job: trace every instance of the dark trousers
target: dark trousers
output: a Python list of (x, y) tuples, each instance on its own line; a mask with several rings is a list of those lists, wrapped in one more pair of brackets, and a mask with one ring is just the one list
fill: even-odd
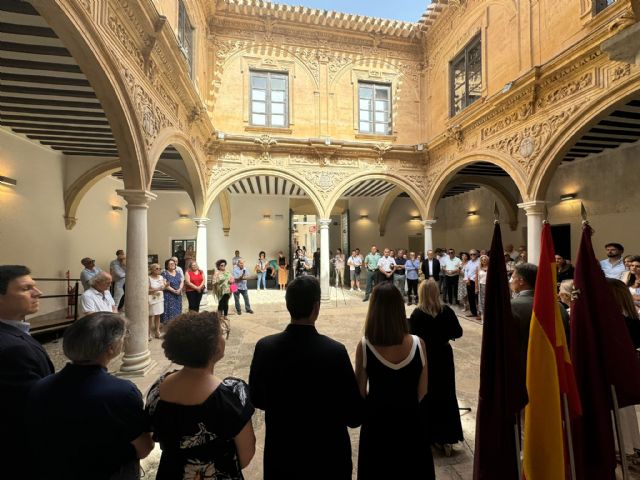
[(199, 308), (200, 304), (203, 294), (201, 291), (187, 291), (186, 294), (188, 302), (188, 308), (192, 311), (199, 312)]
[(418, 295), (417, 291), (419, 279), (407, 279), (408, 293), (408, 299), (410, 302), (412, 293), (415, 297), (415, 298), (417, 302)]
[(476, 286), (475, 281), (469, 281), (466, 287), (467, 289), (467, 294), (470, 310), (471, 316), (477, 316), (477, 301)]
[(251, 309), (248, 292), (247, 290), (238, 290), (234, 293), (235, 307), (237, 312), (241, 314), (240, 296), (242, 295), (246, 312), (249, 312)]
[(367, 269), (366, 274), (367, 272), (366, 283), (365, 296), (367, 299), (370, 295), (374, 286), (378, 283), (378, 273), (377, 269), (372, 271)]
[(445, 300), (450, 304), (458, 303), (458, 289), (459, 275), (451, 276), (446, 275), (445, 278), (445, 289), (446, 287)]
[(218, 307), (218, 312), (222, 312), (224, 316), (228, 316), (228, 306), (230, 297), (230, 293), (227, 293), (222, 296), (219, 300)]

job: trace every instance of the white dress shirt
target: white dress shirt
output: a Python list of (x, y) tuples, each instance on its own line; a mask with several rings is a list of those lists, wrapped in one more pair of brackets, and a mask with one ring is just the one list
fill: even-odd
[(475, 260), (469, 260), (463, 268), (464, 280), (475, 281), (478, 268), (480, 263), (479, 259)]
[(83, 293), (81, 297), (81, 301), (82, 311), (86, 314), (97, 312), (114, 312), (115, 302), (109, 290), (105, 290), (102, 294), (93, 287)]
[(623, 260), (621, 257), (618, 261), (612, 264), (608, 259), (601, 260), (600, 263), (602, 269), (606, 277), (610, 278), (619, 279), (626, 270), (624, 264)]
[(393, 271), (396, 264), (396, 263), (393, 257), (386, 257), (382, 256), (378, 261), (377, 267), (380, 269), (382, 266), (382, 270), (386, 273)]

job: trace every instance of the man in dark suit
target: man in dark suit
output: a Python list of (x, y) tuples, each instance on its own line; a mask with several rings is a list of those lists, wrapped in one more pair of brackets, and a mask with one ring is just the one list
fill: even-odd
[(423, 275), (424, 273), (425, 281), (432, 277), (438, 284), (440, 275), (440, 263), (438, 259), (434, 257), (434, 253), (433, 250), (428, 250), (426, 258), (423, 260), (421, 268)]
[(30, 276), (30, 271), (27, 267), (14, 265), (0, 265), (0, 393), (0, 412), (2, 412), (2, 435), (0, 435), (0, 464), (4, 478), (20, 478), (25, 475), (28, 453), (25, 449), (26, 442), (25, 423), (24, 418), (27, 398), (31, 388), (38, 380), (54, 373), (54, 368), (45, 350), (29, 333), (29, 324), (25, 322), (25, 316), (38, 312), (39, 298), (42, 294)]
[(317, 479), (352, 480), (351, 446), (347, 428), (360, 426), (363, 403), (350, 360), (344, 345), (318, 333), (314, 325), (320, 311), (320, 288), (318, 280), (310, 276), (299, 276), (286, 287), (286, 304), (292, 320), (284, 332), (263, 338), (257, 343), (249, 375), (250, 397), (254, 406), (265, 411), (266, 435), (264, 453), (264, 480)]
[[(522, 370), (526, 377), (526, 370), (530, 325), (533, 310), (534, 296), (534, 291), (537, 275), (538, 266), (528, 263), (523, 263), (515, 266), (510, 282), (510, 286), (515, 295), (511, 300), (512, 315), (518, 325)], [(560, 305), (560, 311), (567, 340), (569, 340), (569, 318), (565, 308)]]

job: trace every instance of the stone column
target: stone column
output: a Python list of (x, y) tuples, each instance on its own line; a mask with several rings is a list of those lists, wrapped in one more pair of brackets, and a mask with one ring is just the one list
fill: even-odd
[[(208, 258), (207, 239), (207, 227), (206, 225), (210, 218), (201, 217), (199, 218), (194, 218), (197, 227), (196, 242), (196, 261), (199, 268), (203, 271), (205, 286), (207, 283)], [(208, 304), (208, 294), (204, 294), (201, 301), (201, 305), (204, 306)]]
[(547, 202), (543, 201), (532, 201), (518, 204), (518, 207), (524, 209), (527, 217), (527, 257), (529, 263), (538, 264), (540, 256), (542, 226), (545, 215)]
[(321, 269), (320, 273), (321, 295), (321, 301), (330, 301), (330, 267), (329, 248), (330, 250), (329, 241), (329, 226), (331, 223), (331, 219), (319, 219), (320, 227), (320, 259)]
[(125, 340), (124, 351), (120, 373), (124, 375), (141, 376), (146, 374), (155, 364), (150, 355), (148, 340), (148, 261), (147, 222), (148, 202), (156, 198), (156, 194), (143, 190), (120, 190), (116, 192), (127, 201), (127, 239), (126, 243), (127, 265), (127, 272), (125, 288), (125, 308), (126, 316), (129, 320), (129, 337)]
[(428, 250), (433, 250), (433, 226), (436, 222), (436, 220), (424, 220), (422, 222), (424, 229), (424, 253), (425, 257)]

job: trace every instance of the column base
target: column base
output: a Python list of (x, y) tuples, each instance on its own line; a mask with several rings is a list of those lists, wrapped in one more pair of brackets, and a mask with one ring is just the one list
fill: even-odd
[(137, 354), (131, 355), (125, 355), (122, 360), (122, 363), (117, 373), (116, 371), (116, 376), (125, 377), (137, 377), (144, 376), (157, 365), (157, 362), (151, 358), (149, 349), (147, 351)]

